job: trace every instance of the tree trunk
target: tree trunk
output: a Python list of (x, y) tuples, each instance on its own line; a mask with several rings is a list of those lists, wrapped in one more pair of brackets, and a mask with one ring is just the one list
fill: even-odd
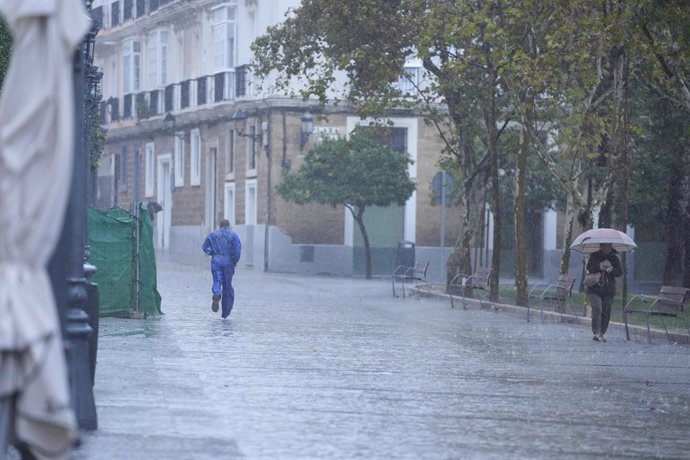
[(573, 238), (573, 225), (575, 218), (574, 201), (569, 193), (568, 195), (566, 205), (563, 239), (563, 254), (561, 259), (560, 274), (567, 274), (569, 270), (570, 257), (571, 253), (570, 248)]
[(486, 65), (489, 76), (486, 81), (484, 108), (483, 113), (486, 133), (490, 171), (491, 208), (493, 212), (493, 222), (494, 226), (493, 239), (493, 248), (491, 266), (491, 274), (489, 282), (490, 291), (489, 296), (490, 300), (496, 302), (499, 296), (499, 281), (502, 239), (502, 224), (500, 204), (498, 138), (499, 134), (497, 124), (498, 118), (496, 100), (496, 91), (498, 76), (492, 60), (490, 46), (486, 43), (485, 50)]
[(690, 200), (690, 178), (688, 174), (690, 170), (690, 159), (687, 158), (690, 153), (690, 146), (686, 140), (680, 149), (681, 153), (677, 155), (673, 164), (667, 199), (666, 230), (666, 239), (667, 245), (663, 281), (663, 285), (680, 286), (684, 283), (683, 268), (684, 257), (683, 250), (688, 248), (684, 246), (685, 240), (684, 230), (687, 218), (685, 213), (688, 208)]
[(364, 207), (358, 207), (357, 212), (353, 214), (354, 219), (360, 229), (364, 244), (365, 248), (365, 263), (366, 267), (365, 276), (366, 279), (372, 279), (372, 262), (371, 255), (370, 244), (367, 232), (363, 221)]
[(666, 242), (667, 246), (663, 280), (663, 285), (676, 286), (680, 286), (683, 280), (682, 273), (682, 267), (683, 257), (682, 253), (683, 245), (683, 210), (679, 198), (683, 194), (684, 171), (677, 167), (673, 167), (670, 173), (671, 175), (667, 199), (666, 228)]
[(472, 274), (470, 246), (472, 232), (470, 218), (471, 213), (469, 196), (471, 198), (472, 185), (465, 182), (463, 195), (460, 200), (460, 204), (463, 214), (461, 218), (461, 231), (452, 253), (449, 257), (448, 263), (447, 282), (447, 288), (456, 274)]
[[(683, 286), (689, 288), (690, 288), (690, 219), (686, 219), (685, 224), (685, 257), (683, 260)], [(687, 209), (687, 212), (690, 213), (690, 205)]]
[[(516, 164), (517, 168), (515, 178), (515, 201), (514, 205), (515, 213), (515, 249), (516, 271), (515, 276), (516, 298), (516, 304), (522, 306), (527, 306), (528, 298), (528, 275), (526, 223), (526, 199), (525, 195), (526, 179), (526, 167), (528, 151), (531, 141), (528, 129), (529, 120), (522, 120), (522, 127), (520, 131), (520, 144)], [(531, 110), (527, 110), (526, 115), (529, 119)]]
[[(613, 210), (617, 209), (616, 202), (620, 203), (621, 208), (620, 212), (621, 220), (616, 226), (616, 212), (611, 213), (611, 224), (613, 228), (619, 228), (623, 231), (627, 230), (629, 211), (629, 182), (630, 170), (629, 147), (630, 143), (629, 114), (629, 101), (630, 97), (629, 86), (630, 75), (629, 68), (629, 60), (625, 49), (622, 45), (616, 53), (612, 53), (614, 72), (614, 127), (613, 131), (614, 155), (616, 178), (619, 185), (619, 199), (614, 195), (611, 200), (606, 200)], [(621, 291), (621, 307), (624, 308), (627, 303), (628, 286), (627, 263), (627, 253), (622, 253), (620, 257), (623, 273)]]

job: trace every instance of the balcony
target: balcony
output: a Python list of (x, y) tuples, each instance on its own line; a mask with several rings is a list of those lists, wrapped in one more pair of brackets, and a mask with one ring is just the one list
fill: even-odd
[(398, 90), (404, 95), (411, 95), (417, 93), (418, 89), (422, 89), (427, 86), (427, 83), (424, 79), (424, 74), (425, 70), (421, 67), (416, 67), (406, 66), (404, 69), (405, 75), (399, 77), (397, 81), (393, 82), (393, 87)]
[(172, 112), (186, 111), (198, 108), (210, 108), (216, 105), (235, 100), (240, 97), (253, 96), (255, 92), (247, 66), (241, 66), (234, 69), (171, 84), (163, 88), (135, 93), (126, 94), (121, 98), (111, 98), (104, 102), (101, 108), (101, 122), (105, 125), (123, 120), (132, 119), (142, 120)]
[(114, 28), (129, 21), (154, 13), (163, 6), (175, 0), (117, 0), (111, 3), (109, 7), (100, 6), (93, 9), (93, 17), (98, 20), (102, 29), (107, 29)]

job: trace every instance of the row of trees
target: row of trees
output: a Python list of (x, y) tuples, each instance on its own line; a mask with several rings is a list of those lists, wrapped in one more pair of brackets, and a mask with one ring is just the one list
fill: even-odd
[[(595, 225), (623, 228), (632, 221), (638, 228), (658, 229), (668, 244), (663, 284), (690, 286), (690, 131), (690, 94), (687, 78), (690, 73), (690, 8), (685, 0), (511, 0), (302, 0), (302, 6), (290, 12), (285, 21), (254, 41), (255, 70), (260, 76), (278, 71), (282, 88), (299, 87), (300, 97), (316, 96), (324, 103), (348, 100), (361, 116), (384, 116), (394, 108), (420, 106), (445, 143), (443, 165), (462, 184), (457, 198), (463, 213), (461, 233), (449, 262), (448, 275), (471, 272), (470, 248), (481, 197), (487, 192), (495, 220), (493, 242), (491, 296), (497, 298), (502, 241), (500, 209), (508, 198), (514, 214), (517, 303), (525, 304), (527, 295), (526, 209), (559, 205), (566, 216), (561, 272), (567, 271), (575, 221), (586, 229)], [(404, 66), (412, 59), (421, 60), (428, 79), (417, 86), (414, 96), (398, 92), (390, 83), (405, 75)], [(514, 171), (510, 193), (500, 193), (503, 171)], [(347, 85), (335, 85), (340, 75), (347, 77)]]

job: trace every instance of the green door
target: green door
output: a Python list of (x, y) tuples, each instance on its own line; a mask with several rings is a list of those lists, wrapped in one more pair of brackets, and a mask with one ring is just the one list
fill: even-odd
[[(405, 207), (394, 204), (386, 207), (370, 207), (365, 210), (364, 221), (369, 239), (372, 258), (372, 275), (377, 276), (389, 276), (395, 268), (396, 256), (398, 243), (404, 239), (404, 221)], [(395, 127), (377, 128), (376, 138), (379, 142), (401, 153), (407, 153), (407, 129)], [(353, 248), (354, 252), (353, 263), (353, 271), (355, 275), (366, 275), (366, 264), (364, 243), (359, 227), (353, 221)]]

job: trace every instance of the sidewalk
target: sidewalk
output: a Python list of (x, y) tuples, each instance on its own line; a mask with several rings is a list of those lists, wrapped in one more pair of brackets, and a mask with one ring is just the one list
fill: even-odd
[(161, 319), (135, 320), (101, 319), (95, 388), (100, 430), (85, 434), (74, 459), (132, 460), (183, 459), (425, 459), (454, 458), (502, 459), (603, 458), (689, 458), (690, 348), (659, 341), (648, 347), (643, 337), (627, 343), (623, 332), (611, 331), (607, 344), (592, 342), (589, 327), (578, 324), (525, 322), (523, 312), (451, 309), (448, 302), (429, 298), (392, 298), (389, 281), (298, 276), (239, 269), (235, 281), (237, 304), (228, 321), (210, 311), (210, 270), (160, 260), (158, 277), (165, 315)]
[[(683, 328), (676, 331), (671, 329), (667, 332), (660, 328), (650, 327), (649, 335), (653, 341), (669, 341), (675, 344), (685, 345), (690, 344), (690, 336)], [(562, 314), (546, 307), (543, 311), (544, 322), (564, 322), (581, 325), (591, 328), (591, 318), (575, 314), (568, 311)], [(407, 287), (414, 295), (433, 298), (450, 303), (450, 296), (435, 289), (431, 289), (422, 284), (418, 287)], [(647, 341), (648, 334), (646, 326), (635, 325), (628, 323), (628, 333), (631, 340), (643, 339)], [(494, 308), (503, 311), (509, 311), (527, 318), (527, 307), (510, 304), (498, 303), (493, 303)], [(607, 330), (607, 339), (612, 332), (625, 336), (625, 323), (611, 320)], [(529, 309), (530, 321), (535, 322), (541, 322), (542, 313), (537, 300), (534, 305)], [(481, 302), (472, 298), (466, 298), (466, 303), (475, 307), (481, 307)], [(462, 299), (454, 296), (457, 308), (462, 308)], [(484, 299), (484, 306), (489, 302)]]

